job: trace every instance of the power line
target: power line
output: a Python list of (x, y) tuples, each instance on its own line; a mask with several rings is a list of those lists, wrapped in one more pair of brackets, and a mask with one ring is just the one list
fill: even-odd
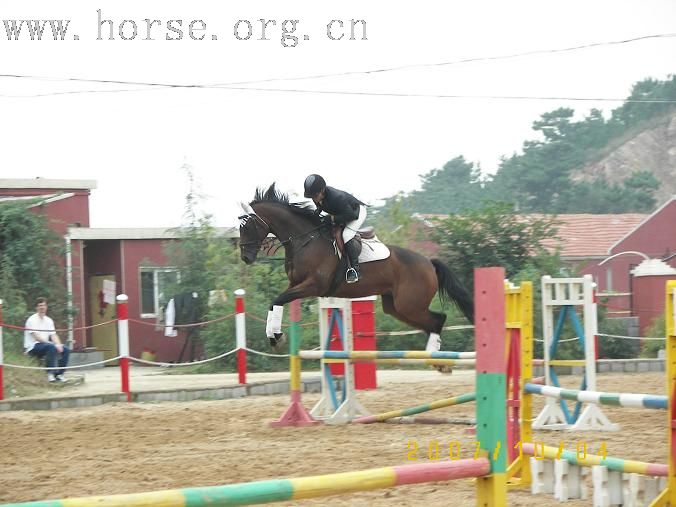
[(320, 79), (331, 77), (342, 77), (354, 75), (364, 75), (399, 71), (420, 68), (428, 68), (457, 65), (469, 63), (510, 59), (546, 54), (552, 54), (577, 51), (580, 50), (606, 46), (626, 44), (651, 39), (676, 37), (676, 33), (668, 33), (664, 34), (659, 34), (647, 35), (621, 40), (592, 43), (564, 48), (537, 50), (530, 51), (505, 55), (482, 57), (475, 57), (443, 62), (431, 63), (410, 64), (362, 71), (352, 71), (283, 78), (273, 78), (217, 84), (222, 86), (265, 83), (266, 82), (291, 81), (299, 80)]
[[(399, 92), (375, 92), (359, 91), (303, 89), (223, 86), (201, 85), (191, 85), (186, 88), (208, 90), (223, 90), (307, 94), (386, 97), (446, 99), (469, 100), (502, 100), (525, 101), (562, 101), (585, 102), (613, 102), (655, 104), (676, 104), (676, 99), (638, 99), (603, 97), (536, 96), (481, 95), (411, 93)], [(115, 93), (152, 91), (148, 88), (138, 88), (134, 89), (94, 90), (83, 90), (65, 91), (26, 95), (6, 95), (0, 94), (0, 98), (31, 98), (73, 94), (96, 93)], [(171, 88), (181, 88), (181, 85), (176, 85)]]
[[(483, 96), (436, 94), (326, 90), (271, 88), (252, 87), (240, 85), (270, 82), (318, 79), (356, 75), (365, 75), (398, 71), (419, 68), (428, 68), (486, 61), (493, 61), (518, 58), (544, 54), (551, 54), (569, 52), (598, 47), (631, 43), (651, 39), (676, 37), (676, 33), (647, 35), (621, 40), (592, 43), (564, 48), (531, 51), (506, 55), (470, 58), (445, 62), (412, 64), (361, 71), (352, 71), (283, 78), (275, 78), (215, 84), (188, 84), (174, 83), (67, 77), (63, 78), (44, 76), (16, 74), (0, 74), (0, 78), (23, 79), (84, 83), (109, 84), (146, 87), (150, 89), (164, 88), (169, 89), (225, 89), (243, 91), (254, 91), (365, 96), (455, 99), (510, 100), (551, 100), (617, 102), (640, 103), (676, 103), (676, 100), (662, 99), (644, 99), (565, 97), (511, 96)], [(30, 98), (91, 93), (120, 93), (146, 91), (145, 87), (129, 89), (95, 90), (78, 90), (16, 95), (0, 94), (1, 98)]]
[(589, 101), (612, 102), (645, 103), (668, 104), (676, 104), (676, 99), (637, 99), (593, 97), (569, 97), (547, 96), (512, 96), (488, 95), (433, 94), (394, 92), (374, 92), (329, 90), (295, 89), (222, 86), (221, 89), (248, 91), (286, 92), (293, 93), (322, 94), (369, 96), (396, 97), (427, 98), (456, 99), (499, 100), (534, 100), (543, 101), (547, 100), (568, 101)]
[(642, 36), (626, 39), (585, 44), (563, 48), (539, 50), (504, 55), (481, 57), (476, 57), (443, 62), (411, 64), (360, 71), (351, 71), (282, 78), (273, 78), (212, 84), (212, 85), (149, 82), (145, 81), (133, 81), (67, 77), (62, 78), (43, 76), (15, 74), (0, 74), (0, 78), (22, 78), (38, 80), (128, 85), (158, 87), (183, 88), (197, 88), (230, 86), (278, 81), (285, 81), (318, 79), (330, 77), (340, 77), (352, 75), (364, 75), (399, 71), (417, 68), (438, 67), (486, 61), (494, 61), (546, 54), (553, 54), (605, 46), (625, 44), (652, 39), (676, 37), (676, 33), (662, 33)]

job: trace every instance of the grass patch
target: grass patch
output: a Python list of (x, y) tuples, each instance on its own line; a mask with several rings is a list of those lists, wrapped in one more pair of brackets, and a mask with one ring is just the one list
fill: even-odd
[(34, 359), (23, 355), (8, 351), (5, 355), (4, 380), (4, 390), (6, 399), (17, 397), (31, 396), (44, 391), (47, 386), (46, 371), (24, 369), (7, 367), (6, 365), (10, 364), (24, 366), (42, 366)]

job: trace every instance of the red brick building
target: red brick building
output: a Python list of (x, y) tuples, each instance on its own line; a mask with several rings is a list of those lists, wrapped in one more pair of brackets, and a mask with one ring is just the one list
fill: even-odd
[[(89, 220), (89, 198), (97, 183), (90, 180), (50, 180), (38, 178), (34, 179), (0, 179), (0, 200), (17, 200), (40, 199), (29, 206), (31, 211), (43, 213), (48, 219), (51, 228), (64, 237), (66, 253), (63, 263), (70, 304), (76, 313), (71, 323), (57, 323), (57, 326), (78, 328), (97, 324), (115, 318), (115, 307), (106, 295), (124, 293), (129, 296), (129, 318), (139, 322), (130, 321), (130, 351), (132, 356), (139, 357), (145, 348), (155, 351), (158, 361), (177, 361), (185, 341), (185, 335), (181, 332), (175, 337), (165, 337), (163, 331), (155, 326), (160, 306), (171, 296), (163, 293), (162, 286), (177, 276), (177, 271), (169, 265), (164, 253), (165, 242), (179, 240), (181, 231), (155, 228), (91, 228)], [(78, 330), (69, 334), (66, 339), (75, 341), (75, 348), (94, 347), (105, 352), (105, 358), (117, 356), (116, 328), (113, 324), (85, 330)], [(219, 232), (228, 237), (238, 238), (238, 230), (223, 228)]]
[[(654, 284), (642, 280), (640, 293), (634, 293), (636, 275), (635, 270), (644, 259), (656, 259), (664, 261), (663, 273), (670, 272), (669, 266), (676, 269), (676, 195), (651, 214), (569, 214), (555, 216), (559, 223), (557, 237), (545, 243), (552, 249), (557, 249), (563, 262), (568, 266), (571, 276), (592, 275), (597, 285), (598, 292), (608, 300), (608, 316), (639, 316), (641, 332), (648, 326), (652, 317), (663, 313), (664, 305), (663, 282), (661, 291), (646, 288), (660, 286), (660, 280)], [(421, 240), (416, 245), (427, 255), (435, 255), (438, 250), (437, 245), (429, 241)], [(440, 215), (417, 215), (422, 225), (433, 228), (434, 219), (447, 218)], [(669, 274), (655, 275), (651, 276), (676, 278)], [(531, 214), (523, 218), (528, 221)], [(637, 275), (645, 275), (645, 271)]]

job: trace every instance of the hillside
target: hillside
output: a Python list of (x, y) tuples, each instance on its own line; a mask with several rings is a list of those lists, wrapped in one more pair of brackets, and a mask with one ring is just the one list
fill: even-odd
[(524, 140), (521, 151), (502, 158), (497, 171), (492, 175), (483, 174), (479, 165), (459, 155), (445, 163), (442, 167), (421, 175), (421, 189), (407, 193), (402, 192), (388, 199), (378, 212), (389, 213), (456, 214), (482, 208), (489, 201), (505, 202), (521, 213), (565, 214), (574, 213), (601, 214), (634, 213), (650, 213), (676, 194), (676, 74), (663, 81), (650, 78), (635, 83), (625, 102), (608, 113), (594, 108), (580, 118), (572, 108), (562, 107), (544, 113), (532, 123), (532, 138)]
[(676, 194), (676, 111), (670, 114), (650, 121), (641, 129), (637, 129), (612, 142), (600, 155), (600, 159), (581, 168), (571, 172), (571, 180), (576, 182), (585, 181), (590, 182), (599, 178), (603, 178), (610, 183), (619, 184), (630, 176), (633, 172), (643, 170), (650, 171), (660, 183), (660, 187), (654, 195), (658, 205), (668, 200), (671, 196)]

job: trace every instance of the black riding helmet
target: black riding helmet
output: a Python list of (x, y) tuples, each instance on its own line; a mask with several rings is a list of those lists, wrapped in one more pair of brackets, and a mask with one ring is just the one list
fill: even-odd
[(305, 179), (304, 186), (304, 197), (310, 198), (322, 191), (326, 187), (326, 183), (323, 177), (317, 174), (311, 174)]

